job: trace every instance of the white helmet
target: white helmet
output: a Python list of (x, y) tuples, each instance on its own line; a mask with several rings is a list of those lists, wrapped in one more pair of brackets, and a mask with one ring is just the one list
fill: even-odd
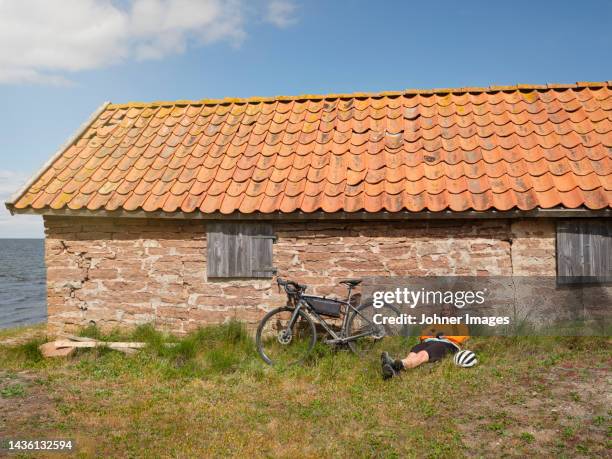
[(469, 350), (462, 350), (457, 352), (454, 357), (454, 361), (455, 365), (465, 368), (474, 367), (477, 363), (477, 359), (475, 353)]

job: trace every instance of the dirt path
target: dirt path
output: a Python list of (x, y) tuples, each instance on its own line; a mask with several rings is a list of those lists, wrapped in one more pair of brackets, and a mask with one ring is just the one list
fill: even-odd
[(562, 456), (604, 457), (611, 452), (607, 448), (607, 431), (609, 427), (612, 404), (612, 375), (609, 369), (612, 362), (602, 364), (580, 363), (571, 364), (567, 363), (544, 370), (539, 377), (518, 379), (519, 385), (514, 382), (503, 382), (482, 392), (482, 396), (469, 400), (470, 411), (462, 420), (459, 426), (463, 442), (467, 447), (467, 455), (493, 457), (550, 457), (551, 450)]
[(0, 439), (12, 439), (31, 438), (37, 426), (48, 426), (48, 421), (55, 418), (57, 413), (54, 402), (51, 397), (46, 382), (33, 372), (25, 372), (14, 373), (0, 370)]

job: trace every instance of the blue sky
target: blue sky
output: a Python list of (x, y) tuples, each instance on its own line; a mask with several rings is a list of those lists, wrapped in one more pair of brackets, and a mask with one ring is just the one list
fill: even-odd
[[(229, 2), (182, 0), (77, 0), (50, 2), (46, 0), (0, 0), (0, 174), (0, 198), (6, 198), (10, 191), (35, 172), (104, 100), (115, 102), (340, 92), (373, 91), (500, 84), (594, 81), (612, 80), (612, 1), (557, 2), (553, 1), (515, 1), (511, 2), (457, 1), (346, 1), (233, 0)], [(42, 237), (41, 217), (8, 216), (2, 207), (0, 215), (0, 237)]]

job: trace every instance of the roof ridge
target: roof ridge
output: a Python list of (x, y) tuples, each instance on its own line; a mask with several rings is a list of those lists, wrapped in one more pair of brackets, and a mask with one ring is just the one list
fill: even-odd
[(470, 92), (479, 93), (488, 92), (562, 89), (572, 89), (592, 87), (612, 87), (612, 80), (596, 82), (590, 82), (584, 81), (573, 84), (561, 84), (551, 83), (543, 85), (529, 84), (503, 85), (493, 85), (482, 87), (466, 87), (422, 89), (407, 89), (399, 91), (365, 92), (318, 94), (303, 94), (291, 96), (282, 96), (284, 95), (241, 98), (231, 98), (233, 97), (192, 100), (177, 100), (144, 102), (110, 103), (107, 108), (111, 109), (136, 107), (140, 108), (147, 107), (193, 105), (222, 105), (234, 103), (252, 103), (301, 100), (315, 100), (361, 98), (427, 94), (425, 95), (444, 94), (462, 94)]

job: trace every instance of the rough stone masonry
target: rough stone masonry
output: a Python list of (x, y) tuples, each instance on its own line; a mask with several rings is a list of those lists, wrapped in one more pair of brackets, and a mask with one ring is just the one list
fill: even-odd
[[(93, 322), (104, 329), (154, 323), (156, 327), (175, 333), (185, 333), (202, 325), (237, 319), (254, 325), (270, 308), (284, 304), (284, 295), (278, 292), (271, 279), (206, 280), (206, 221), (170, 219), (49, 217), (45, 218), (49, 332), (55, 334), (70, 333)], [(280, 275), (309, 285), (309, 292), (340, 295), (346, 292), (337, 282), (344, 278), (365, 276), (470, 275), (555, 275), (555, 222), (547, 219), (484, 219), (480, 220), (457, 220), (282, 222), (273, 224), (278, 241), (274, 246), (274, 263)]]

